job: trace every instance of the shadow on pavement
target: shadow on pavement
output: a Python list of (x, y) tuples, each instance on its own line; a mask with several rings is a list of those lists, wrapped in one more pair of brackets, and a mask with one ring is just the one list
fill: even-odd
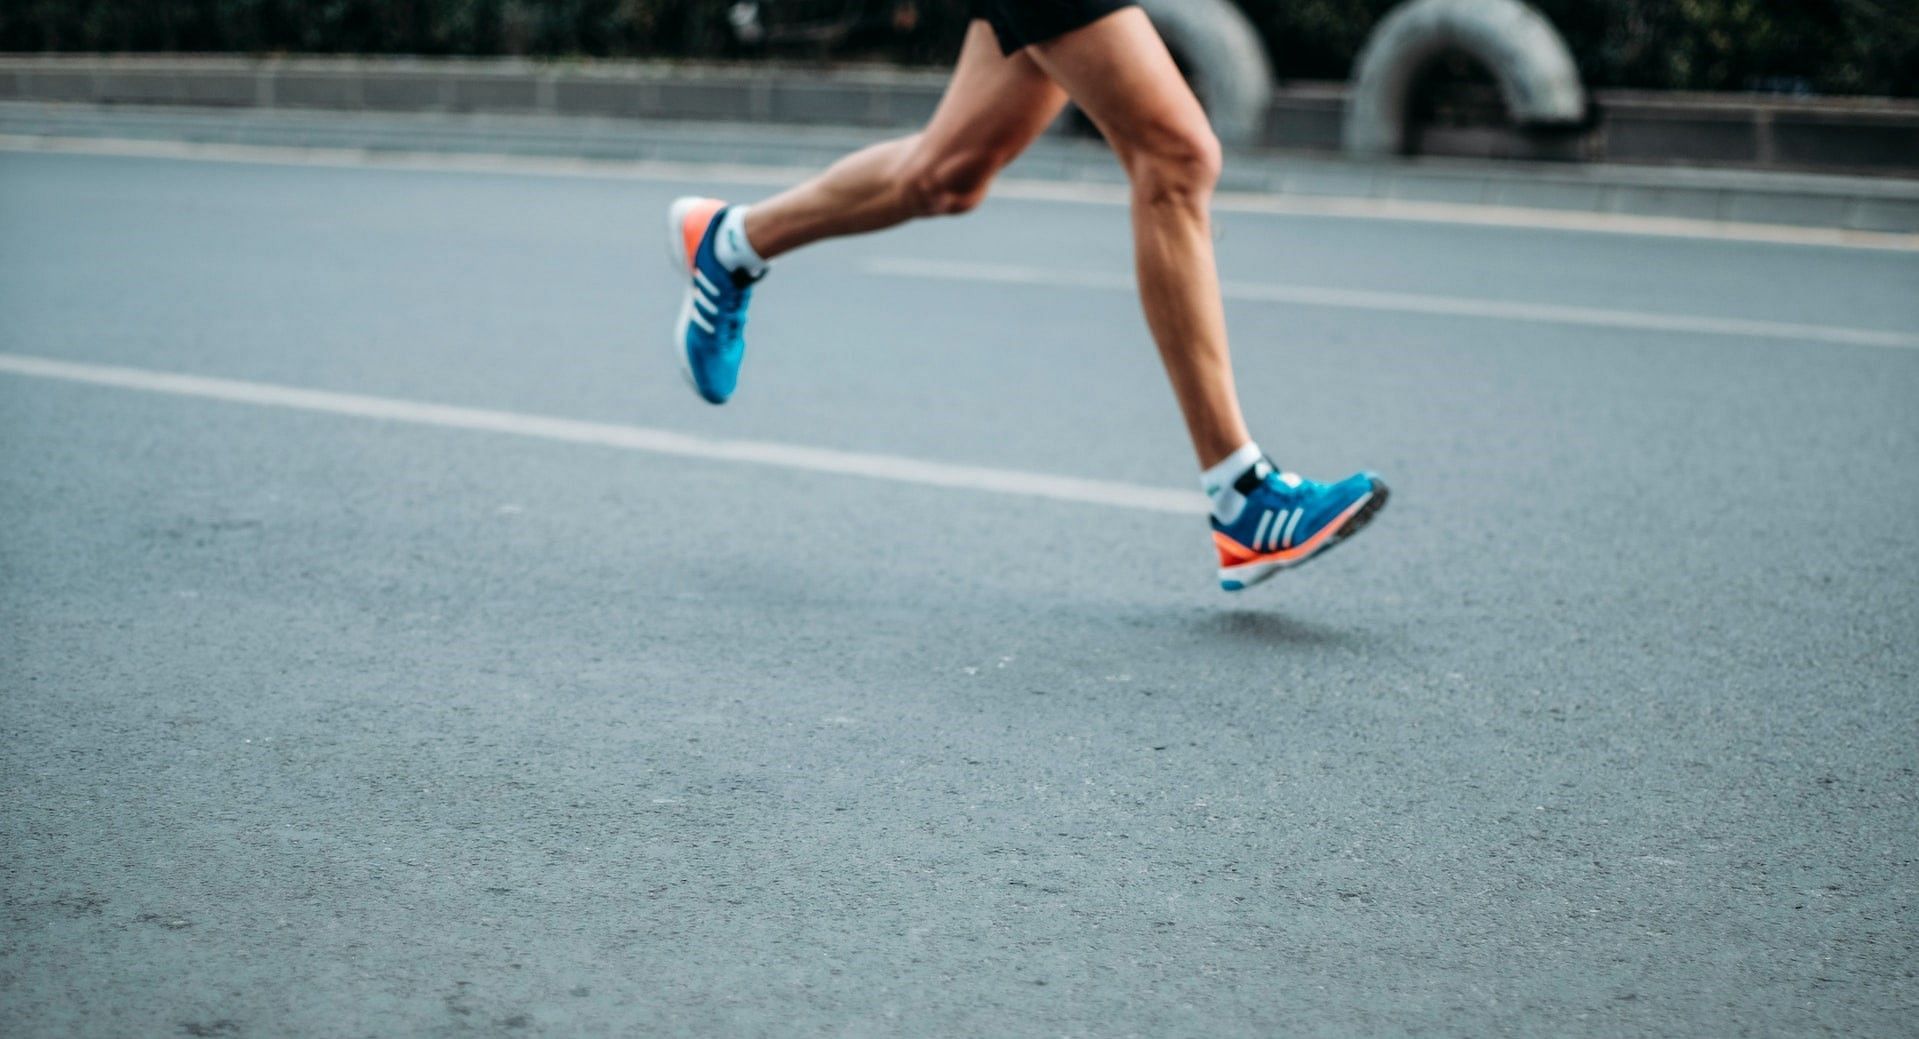
[(1242, 608), (1204, 614), (1193, 626), (1203, 634), (1236, 642), (1255, 642), (1264, 644), (1330, 647), (1352, 647), (1366, 640), (1361, 634), (1322, 624), (1317, 624), (1274, 612)]

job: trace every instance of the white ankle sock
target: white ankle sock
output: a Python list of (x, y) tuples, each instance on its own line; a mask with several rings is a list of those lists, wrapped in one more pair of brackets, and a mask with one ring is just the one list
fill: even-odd
[(749, 207), (745, 205), (735, 205), (727, 210), (716, 233), (714, 243), (715, 255), (721, 264), (732, 271), (745, 273), (754, 278), (762, 276), (767, 269), (767, 264), (752, 247), (745, 232), (745, 220)]
[(1246, 504), (1245, 498), (1234, 486), (1239, 477), (1264, 459), (1264, 454), (1256, 443), (1250, 441), (1201, 474), (1202, 489), (1212, 501), (1212, 515), (1224, 525), (1236, 521)]

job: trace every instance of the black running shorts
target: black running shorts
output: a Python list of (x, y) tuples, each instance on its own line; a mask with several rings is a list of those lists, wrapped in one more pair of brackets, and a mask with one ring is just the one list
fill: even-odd
[(1031, 44), (1047, 41), (1087, 25), (1111, 13), (1134, 4), (1137, 0), (969, 0), (969, 11), (972, 18), (985, 20), (991, 25), (1005, 54), (1009, 55)]

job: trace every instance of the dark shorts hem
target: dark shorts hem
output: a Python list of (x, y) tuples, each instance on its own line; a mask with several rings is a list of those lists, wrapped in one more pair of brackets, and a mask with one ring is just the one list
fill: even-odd
[(988, 22), (997, 37), (1003, 54), (1010, 55), (1032, 44), (1042, 43), (1076, 30), (1119, 10), (1136, 5), (1137, 0), (970, 0), (969, 10), (972, 17)]

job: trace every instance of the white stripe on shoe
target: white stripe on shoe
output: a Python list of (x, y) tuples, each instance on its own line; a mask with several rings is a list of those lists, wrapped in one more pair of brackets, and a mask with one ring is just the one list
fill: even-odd
[[(715, 325), (695, 307), (687, 307), (686, 312), (687, 317), (709, 334), (716, 333)], [(696, 293), (693, 298), (698, 298)]]
[(1258, 525), (1257, 530), (1249, 546), (1255, 551), (1259, 551), (1267, 533), (1268, 529), (1274, 518), (1273, 510), (1268, 509), (1263, 514)]

